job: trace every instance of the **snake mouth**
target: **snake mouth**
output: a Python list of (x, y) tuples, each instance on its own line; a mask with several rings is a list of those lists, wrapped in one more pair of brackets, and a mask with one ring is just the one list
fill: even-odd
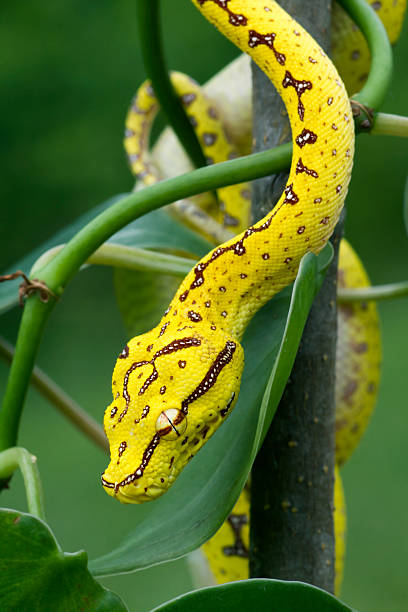
[(153, 484), (147, 487), (143, 487), (139, 484), (120, 485), (119, 483), (110, 482), (105, 479), (103, 474), (101, 478), (103, 487), (108, 494), (124, 504), (137, 504), (155, 500), (163, 494), (167, 489)]

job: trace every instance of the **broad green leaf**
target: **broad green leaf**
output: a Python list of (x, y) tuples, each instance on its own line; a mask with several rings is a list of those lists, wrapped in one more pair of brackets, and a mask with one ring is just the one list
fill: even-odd
[(229, 583), (218, 586), (205, 588), (180, 596), (156, 608), (151, 612), (206, 612), (210, 610), (217, 610), (217, 612), (229, 612), (233, 610), (245, 610), (280, 612), (352, 612), (352, 609), (327, 592), (311, 585), (301, 582), (283, 581), (267, 579), (253, 579)]
[(115, 292), (118, 306), (128, 332), (131, 337), (141, 334), (157, 325), (178, 287), (182, 279), (152, 272), (131, 271), (120, 268), (116, 268), (114, 272), (114, 278)]
[(404, 193), (403, 214), (404, 215), (405, 227), (407, 233), (408, 235), (408, 176), (407, 178)]
[[(183, 251), (201, 256), (205, 254), (212, 246), (209, 242), (173, 218), (164, 210), (156, 210), (134, 221), (115, 234), (109, 239), (109, 243), (143, 248), (176, 251), (180, 251), (180, 245), (183, 245)], [(41, 254), (53, 247), (67, 242), (72, 236), (88, 222), (127, 194), (121, 194), (97, 206), (80, 217), (40, 246), (2, 272), (2, 274), (9, 274), (19, 269), (28, 274), (32, 266)], [(21, 281), (17, 280), (0, 283), (0, 313), (6, 311), (18, 302), (18, 287)]]
[(0, 610), (9, 611), (52, 612), (126, 612), (126, 607), (117, 595), (101, 586), (90, 574), (87, 569), (87, 554), (83, 551), (75, 553), (64, 553), (60, 548), (47, 524), (31, 515), (8, 509), (0, 509), (0, 520), (1, 543), (0, 550)]
[[(320, 277), (314, 255), (309, 254), (302, 261), (293, 292), (287, 287), (256, 314), (248, 327), (243, 340), (246, 361), (238, 403), (226, 424), (222, 426), (184, 470), (174, 485), (164, 496), (153, 502), (148, 517), (138, 521), (138, 507), (134, 508), (135, 528), (117, 548), (104, 556), (90, 562), (90, 571), (97, 576), (101, 576), (132, 571), (180, 557), (197, 548), (217, 530), (231, 510), (243, 486), (251, 467), (265, 424), (271, 420), (294, 361), (301, 333), (314, 297), (320, 285)], [(262, 403), (262, 419), (258, 424)], [(291, 317), (287, 323), (288, 312)], [(327, 251), (320, 257), (325, 258)], [(267, 390), (263, 401), (266, 386)]]

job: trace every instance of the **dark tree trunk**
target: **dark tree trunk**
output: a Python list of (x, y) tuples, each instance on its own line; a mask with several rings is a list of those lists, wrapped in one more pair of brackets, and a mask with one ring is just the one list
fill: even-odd
[[(332, 592), (334, 583), (333, 483), (334, 463), (334, 406), (336, 319), (336, 284), (337, 260), (336, 256), (310, 314), (293, 370), (274, 420), (253, 468), (251, 490), (251, 532), (250, 577), (265, 577), (308, 582)], [(275, 90), (263, 73), (253, 65), (255, 151), (263, 150), (290, 140), (290, 129), (284, 107)], [(325, 50), (329, 51), (330, 37), (330, 0), (283, 0), (279, 3), (306, 28)], [(279, 175), (256, 181), (254, 189), (253, 210), (255, 219), (259, 219), (275, 205), (282, 192), (287, 176)], [(334, 239), (337, 252), (341, 231), (338, 225)]]

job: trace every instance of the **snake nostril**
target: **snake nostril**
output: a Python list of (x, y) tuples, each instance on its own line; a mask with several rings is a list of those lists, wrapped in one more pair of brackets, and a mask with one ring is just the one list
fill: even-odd
[(160, 414), (156, 422), (156, 431), (161, 438), (165, 438), (167, 440), (175, 440), (184, 433), (187, 427), (187, 420), (182, 411), (172, 408), (164, 411)]

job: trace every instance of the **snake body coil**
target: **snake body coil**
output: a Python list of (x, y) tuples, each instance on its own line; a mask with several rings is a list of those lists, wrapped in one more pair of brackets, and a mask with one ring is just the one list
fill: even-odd
[(288, 183), (274, 210), (262, 220), (206, 255), (185, 278), (158, 326), (149, 332), (132, 339), (119, 355), (113, 374), (113, 401), (106, 411), (104, 423), (111, 447), (111, 462), (102, 477), (102, 484), (109, 494), (126, 503), (138, 503), (158, 497), (168, 489), (182, 469), (230, 413), (237, 399), (243, 365), (243, 350), (239, 341), (251, 317), (271, 297), (294, 280), (301, 258), (308, 252), (319, 252), (330, 237), (344, 202), (350, 177), (354, 148), (354, 127), (347, 93), (331, 61), (304, 29), (274, 2), (265, 3), (254, 0), (197, 0), (193, 4), (230, 39), (253, 58), (268, 75), (280, 93), (287, 108), (292, 130), (294, 151)]

